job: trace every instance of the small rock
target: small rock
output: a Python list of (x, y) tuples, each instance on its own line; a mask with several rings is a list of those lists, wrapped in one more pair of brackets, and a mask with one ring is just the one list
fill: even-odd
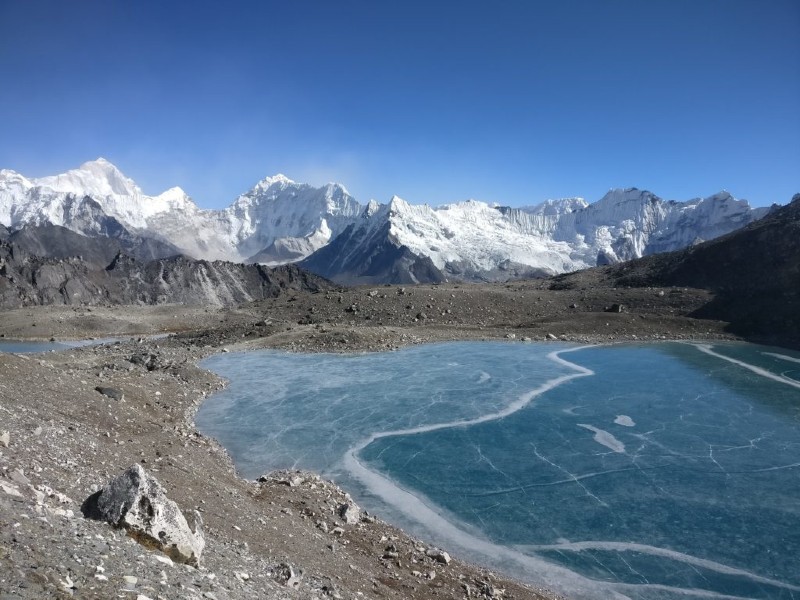
[(74, 583), (68, 574), (64, 579), (59, 581), (60, 585), (67, 591), (71, 593), (76, 588)]
[(194, 527), (190, 528), (189, 524), (175, 502), (169, 499), (160, 483), (150, 475), (138, 464), (134, 464), (119, 476), (111, 480), (105, 488), (89, 496), (80, 508), (85, 517), (108, 522), (114, 526), (126, 529), (131, 536), (141, 543), (160, 549), (175, 561), (198, 566), (205, 541), (201, 527), (202, 521), (198, 512), (194, 511)]
[(3, 447), (8, 448), (10, 444), (10, 432), (8, 431), (3, 431), (0, 435), (0, 443)]
[(506, 340), (507, 339), (515, 339), (516, 337), (517, 336), (513, 333), (509, 333), (505, 335)]
[(25, 486), (30, 485), (30, 480), (26, 477), (21, 469), (16, 469), (11, 472), (10, 476), (11, 480), (20, 485)]
[(546, 339), (551, 340), (557, 340), (557, 338), (554, 334), (550, 333), (549, 332), (546, 336)]
[(485, 581), (486, 582), (481, 582), (480, 587), (482, 593), (489, 598), (496, 598), (498, 599), (503, 597), (505, 593), (505, 589), (495, 587), (491, 582)]
[(450, 563), (451, 558), (447, 552), (435, 548), (427, 549), (426, 555), (431, 558), (432, 558), (438, 562), (446, 565)]
[(296, 487), (301, 485), (305, 482), (305, 478), (301, 474), (282, 471), (279, 472), (266, 474), (259, 477), (257, 481), (261, 483), (275, 483), (292, 487)]
[(350, 501), (339, 506), (338, 513), (341, 519), (348, 524), (355, 524), (359, 522), (360, 518), (360, 509), (354, 502)]
[(23, 494), (19, 490), (17, 487), (0, 481), (0, 489), (6, 494), (14, 498), (24, 498)]
[(114, 400), (120, 401), (124, 400), (124, 393), (120, 390), (116, 388), (107, 387), (101, 386), (96, 386), (95, 390), (105, 396), (110, 398)]
[(290, 563), (284, 562), (277, 566), (274, 572), (274, 578), (280, 583), (291, 588), (297, 588), (300, 584), (301, 573), (295, 570), (295, 569)]

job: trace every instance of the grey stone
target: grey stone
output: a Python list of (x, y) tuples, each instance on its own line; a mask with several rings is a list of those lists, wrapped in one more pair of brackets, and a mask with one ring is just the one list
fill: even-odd
[(102, 386), (98, 386), (94, 389), (101, 394), (114, 400), (120, 401), (124, 399), (124, 393), (120, 390), (116, 388), (106, 387)]
[(31, 482), (24, 474), (24, 472), (20, 469), (16, 469), (11, 472), (10, 476), (11, 480), (22, 486), (29, 486)]
[(10, 444), (10, 432), (8, 431), (3, 431), (0, 435), (0, 443), (3, 447), (8, 448)]
[(295, 569), (294, 566), (284, 561), (273, 570), (275, 580), (287, 587), (296, 589), (300, 584), (302, 573)]
[(132, 537), (145, 546), (157, 548), (177, 562), (198, 566), (205, 543), (200, 515), (195, 510), (192, 528), (175, 502), (167, 498), (164, 488), (138, 464), (134, 464), (120, 475), (110, 481), (106, 487), (85, 500), (81, 508), (85, 517), (107, 522), (115, 526), (124, 528)]
[(354, 502), (346, 502), (339, 506), (338, 513), (341, 519), (348, 524), (355, 524), (359, 522), (360, 518), (360, 509)]
[(440, 550), (436, 548), (431, 548), (426, 551), (426, 555), (431, 558), (438, 562), (446, 565), (450, 563), (451, 558), (447, 552)]

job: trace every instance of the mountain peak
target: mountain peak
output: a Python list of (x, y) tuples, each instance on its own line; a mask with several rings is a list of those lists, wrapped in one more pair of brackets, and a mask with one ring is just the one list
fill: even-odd
[(101, 167), (116, 169), (115, 165), (103, 157), (98, 157), (97, 159), (90, 161), (86, 161), (78, 168), (83, 169), (90, 169), (96, 166)]
[(96, 198), (102, 198), (110, 196), (134, 196), (141, 195), (141, 191), (132, 180), (128, 178), (115, 166), (107, 160), (101, 157), (95, 160), (86, 162), (76, 169), (58, 175), (36, 179), (35, 183), (58, 192), (71, 193), (78, 195), (89, 195)]
[(92, 174), (97, 177), (101, 177), (107, 179), (127, 179), (115, 165), (103, 157), (100, 157), (92, 161), (83, 162), (76, 170)]
[(261, 180), (256, 186), (262, 188), (267, 188), (271, 186), (276, 184), (287, 185), (295, 184), (296, 182), (289, 178), (285, 174), (279, 173), (272, 176), (269, 176)]

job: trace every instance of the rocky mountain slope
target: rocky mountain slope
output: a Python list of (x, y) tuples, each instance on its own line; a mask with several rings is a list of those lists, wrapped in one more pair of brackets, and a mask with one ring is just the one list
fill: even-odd
[[(556, 274), (677, 249), (733, 231), (763, 216), (767, 209), (755, 209), (725, 192), (686, 202), (664, 201), (650, 192), (633, 188), (612, 190), (592, 205), (579, 198), (552, 200), (533, 207), (509, 208), (471, 200), (443, 206), (413, 205), (395, 196), (389, 203), (361, 205), (338, 183), (317, 188), (294, 182), (281, 175), (266, 178), (223, 210), (202, 210), (178, 187), (150, 197), (110, 163), (100, 158), (59, 176), (29, 179), (11, 170), (0, 170), (0, 224), (11, 230), (56, 225), (88, 237), (117, 238), (126, 252), (148, 259), (182, 253), (193, 258), (274, 265), (305, 260), (304, 267), (339, 282), (429, 282), (445, 280), (488, 281)], [(42, 230), (40, 249), (47, 251), (47, 234)]]
[(187, 305), (226, 306), (277, 296), (286, 290), (318, 291), (330, 287), (327, 281), (290, 265), (275, 268), (218, 261), (197, 261), (181, 256), (144, 262), (120, 253), (104, 266), (99, 266), (105, 250), (102, 246), (88, 261), (81, 257), (45, 258), (30, 254), (10, 239), (0, 242), (0, 308), (40, 305), (156, 304), (179, 303)]

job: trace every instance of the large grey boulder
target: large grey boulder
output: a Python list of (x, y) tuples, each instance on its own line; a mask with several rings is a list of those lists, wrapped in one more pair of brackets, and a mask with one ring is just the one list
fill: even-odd
[(161, 550), (175, 561), (197, 566), (205, 544), (200, 515), (194, 510), (192, 528), (175, 502), (167, 498), (165, 490), (157, 480), (146, 472), (139, 464), (135, 464), (110, 481), (106, 487), (87, 498), (80, 509), (87, 518), (105, 521), (117, 527), (122, 527), (141, 544)]

